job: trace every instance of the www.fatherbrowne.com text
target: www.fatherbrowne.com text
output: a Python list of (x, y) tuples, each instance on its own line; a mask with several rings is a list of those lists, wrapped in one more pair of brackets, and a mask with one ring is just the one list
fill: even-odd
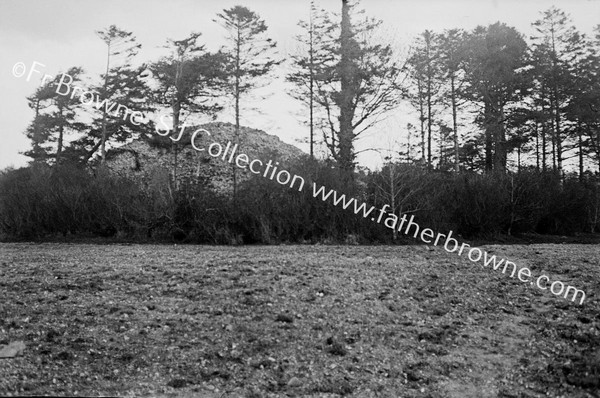
[(340, 205), (345, 209), (351, 208), (355, 214), (360, 214), (365, 218), (371, 217), (371, 221), (379, 223), (383, 220), (385, 226), (407, 235), (412, 234), (413, 238), (418, 238), (426, 244), (443, 245), (444, 249), (451, 253), (456, 252), (461, 257), (464, 252), (470, 261), (478, 263), (483, 267), (489, 267), (497, 270), (501, 268), (501, 273), (506, 274), (509, 270), (511, 278), (517, 277), (521, 282), (536, 286), (542, 290), (549, 290), (553, 294), (574, 301), (580, 298), (579, 304), (583, 304), (586, 296), (584, 291), (558, 281), (554, 281), (547, 287), (551, 280), (548, 276), (544, 275), (532, 279), (532, 274), (530, 269), (526, 267), (518, 268), (516, 264), (504, 258), (498, 259), (495, 255), (491, 256), (485, 251), (465, 243), (459, 244), (458, 240), (452, 237), (453, 232), (449, 230), (448, 234), (436, 233), (431, 229), (427, 228), (422, 229), (414, 220), (414, 214), (407, 220), (407, 213), (399, 217), (395, 214), (386, 211), (390, 206), (386, 204), (378, 209), (365, 203), (359, 204), (354, 197), (349, 199), (334, 190), (327, 190), (324, 186), (318, 187), (313, 182), (313, 197), (320, 197), (324, 202), (331, 198), (333, 205)]

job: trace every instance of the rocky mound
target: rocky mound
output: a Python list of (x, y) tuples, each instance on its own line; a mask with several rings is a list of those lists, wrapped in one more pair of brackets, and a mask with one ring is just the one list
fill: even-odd
[[(157, 182), (171, 180), (175, 172), (178, 183), (187, 180), (199, 181), (221, 193), (232, 192), (233, 165), (220, 157), (210, 156), (208, 147), (215, 142), (225, 148), (230, 141), (235, 142), (235, 124), (219, 122), (215, 122), (196, 126), (187, 127), (176, 147), (170, 137), (178, 138), (179, 132), (163, 137), (154, 132), (149, 138), (136, 140), (119, 148), (110, 150), (107, 154), (107, 166), (114, 172), (137, 180), (147, 185)], [(277, 161), (284, 167), (293, 160), (301, 157), (304, 153), (297, 148), (281, 141), (278, 137), (256, 129), (241, 127), (239, 144), (235, 155), (244, 153), (251, 159), (259, 159), (265, 163), (270, 160)], [(251, 174), (249, 170), (236, 167), (237, 180), (241, 182), (247, 179)], [(194, 143), (197, 148), (205, 148), (204, 152), (194, 149), (191, 142), (193, 132), (199, 129), (203, 129), (209, 132), (210, 136), (203, 132), (196, 135)], [(174, 169), (175, 160), (177, 165)]]

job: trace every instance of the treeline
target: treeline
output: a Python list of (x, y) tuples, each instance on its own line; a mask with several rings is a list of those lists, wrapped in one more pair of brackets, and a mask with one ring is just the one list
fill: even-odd
[[(89, 163), (106, 158), (106, 150), (148, 135), (161, 115), (158, 128), (176, 133), (190, 116), (196, 122), (218, 117), (226, 106), (235, 110), (236, 143), (244, 141), (238, 125), (255, 88), (270, 84), (281, 70), (290, 84), (290, 95), (305, 104), (311, 157), (316, 148), (338, 163), (339, 167), (351, 173), (357, 165), (355, 143), (380, 120), (409, 101), (418, 115), (406, 126), (398, 126), (395, 148), (381, 148), (394, 159), (423, 162), (429, 169), (507, 172), (531, 165), (542, 171), (566, 172), (566, 162), (573, 162), (582, 177), (586, 170), (600, 170), (600, 24), (594, 28), (592, 36), (579, 32), (565, 12), (552, 6), (531, 22), (534, 35), (529, 39), (513, 27), (500, 22), (470, 30), (453, 29), (437, 32), (426, 30), (413, 41), (408, 57), (402, 59), (377, 33), (382, 22), (362, 16), (356, 2), (342, 0), (340, 16), (312, 5), (310, 22), (299, 21), (302, 33), (298, 38), (299, 50), (284, 61), (277, 55), (277, 43), (270, 37), (266, 22), (255, 12), (242, 5), (223, 10), (214, 20), (229, 34), (224, 46), (216, 52), (207, 51), (199, 31), (179, 40), (167, 40), (165, 46), (171, 54), (141, 63), (136, 56), (141, 45), (132, 34), (113, 25), (97, 33), (107, 48), (107, 71), (98, 77), (86, 76), (82, 66), (67, 69), (72, 89), (61, 83), (62, 75), (43, 80), (41, 86), (27, 99), (35, 116), (25, 132), (31, 141), (32, 149), (25, 153), (35, 161), (56, 164), (63, 160)], [(179, 143), (173, 142), (172, 180), (177, 178)], [(99, 103), (119, 106), (81, 106), (92, 97)]]
[[(412, 242), (401, 234), (395, 237), (390, 229), (315, 197), (310, 187), (299, 192), (257, 175), (241, 183), (234, 201), (230, 195), (225, 196), (194, 180), (184, 180), (175, 191), (158, 178), (143, 184), (110, 173), (101, 167), (95, 170), (82, 168), (76, 164), (65, 163), (54, 167), (40, 165), (3, 172), (0, 176), (0, 231), (5, 239), (75, 239), (90, 237), (109, 237), (120, 241), (209, 243), (213, 244), (272, 243), (371, 243)], [(332, 163), (303, 159), (288, 167), (294, 173), (378, 208), (386, 204), (394, 207), (396, 213), (414, 214), (420, 226), (433, 228), (441, 232), (451, 230), (465, 238), (495, 238), (500, 235), (528, 233), (571, 235), (581, 233), (600, 232), (600, 191), (597, 177), (586, 175), (582, 182), (576, 174), (562, 179), (551, 173), (523, 170), (518, 174), (491, 174), (432, 172), (418, 166), (400, 163), (386, 165), (380, 172), (357, 174), (355, 188), (349, 189)]]
[(532, 22), (533, 35), (528, 40), (515, 28), (499, 22), (471, 30), (451, 29), (439, 32), (425, 30), (416, 40), (406, 66), (410, 82), (405, 93), (419, 114), (419, 124), (407, 126), (409, 138), (403, 150), (406, 157), (421, 158), (431, 167), (459, 170), (464, 169), (494, 171), (516, 170), (525, 165), (535, 165), (538, 170), (562, 173), (567, 159), (575, 158), (578, 172), (582, 177), (586, 169), (600, 170), (600, 25), (595, 26), (592, 37), (584, 34), (576, 28), (567, 13), (554, 6), (542, 12), (540, 18)]

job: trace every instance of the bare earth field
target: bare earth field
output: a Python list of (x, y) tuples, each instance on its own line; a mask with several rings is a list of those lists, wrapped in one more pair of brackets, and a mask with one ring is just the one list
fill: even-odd
[(443, 250), (421, 246), (268, 246), (236, 247), (129, 245), (45, 244), (0, 244), (0, 346), (22, 340), (26, 348), (16, 357), (0, 359), (0, 395), (90, 395), (206, 397), (449, 397), (453, 398), (600, 397), (600, 245), (578, 245), (482, 246), (494, 254), (506, 256), (517, 264), (585, 290), (588, 296), (583, 306), (542, 291)]

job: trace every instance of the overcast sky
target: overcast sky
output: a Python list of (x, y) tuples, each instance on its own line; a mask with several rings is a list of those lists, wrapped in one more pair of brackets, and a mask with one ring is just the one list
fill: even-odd
[[(126, 1), (108, 0), (99, 1), (79, 0), (0, 0), (0, 114), (2, 121), (0, 152), (0, 168), (26, 165), (27, 158), (18, 153), (28, 149), (29, 143), (24, 133), (34, 114), (27, 106), (26, 97), (32, 94), (40, 79), (28, 81), (13, 76), (12, 67), (17, 61), (30, 65), (34, 60), (44, 64), (43, 73), (56, 74), (73, 66), (82, 66), (89, 75), (100, 74), (105, 64), (105, 45), (94, 33), (112, 24), (133, 32), (143, 47), (138, 57), (142, 61), (155, 60), (165, 52), (161, 47), (167, 38), (182, 39), (195, 30), (203, 33), (202, 40), (213, 50), (224, 44), (224, 30), (212, 21), (218, 12), (238, 4), (247, 6), (265, 19), (272, 37), (278, 42), (280, 55), (284, 57), (295, 49), (294, 35), (298, 33), (297, 22), (308, 15), (309, 0), (130, 0)], [(600, 24), (600, 0), (364, 0), (360, 3), (369, 15), (383, 20), (384, 27), (395, 48), (405, 49), (415, 35), (426, 29), (439, 30), (457, 27), (467, 29), (499, 21), (515, 27), (527, 37), (532, 33), (530, 23), (539, 18), (539, 12), (554, 5), (569, 13), (577, 27), (583, 32), (591, 32), (593, 26)], [(299, 105), (286, 95), (280, 82), (276, 82), (264, 91), (270, 95), (268, 99), (254, 102), (258, 110), (248, 112), (242, 123), (277, 135), (284, 141), (307, 150), (307, 146), (297, 141), (307, 136), (307, 130), (298, 120)], [(410, 111), (404, 108), (373, 130), (356, 145), (358, 150), (386, 146), (401, 137), (407, 121), (411, 121)], [(380, 163), (381, 155), (368, 150), (358, 157), (362, 164), (373, 167)], [(316, 0), (317, 5), (328, 10), (339, 11), (342, 2), (338, 0)], [(234, 121), (227, 115), (222, 115), (221, 121)]]

